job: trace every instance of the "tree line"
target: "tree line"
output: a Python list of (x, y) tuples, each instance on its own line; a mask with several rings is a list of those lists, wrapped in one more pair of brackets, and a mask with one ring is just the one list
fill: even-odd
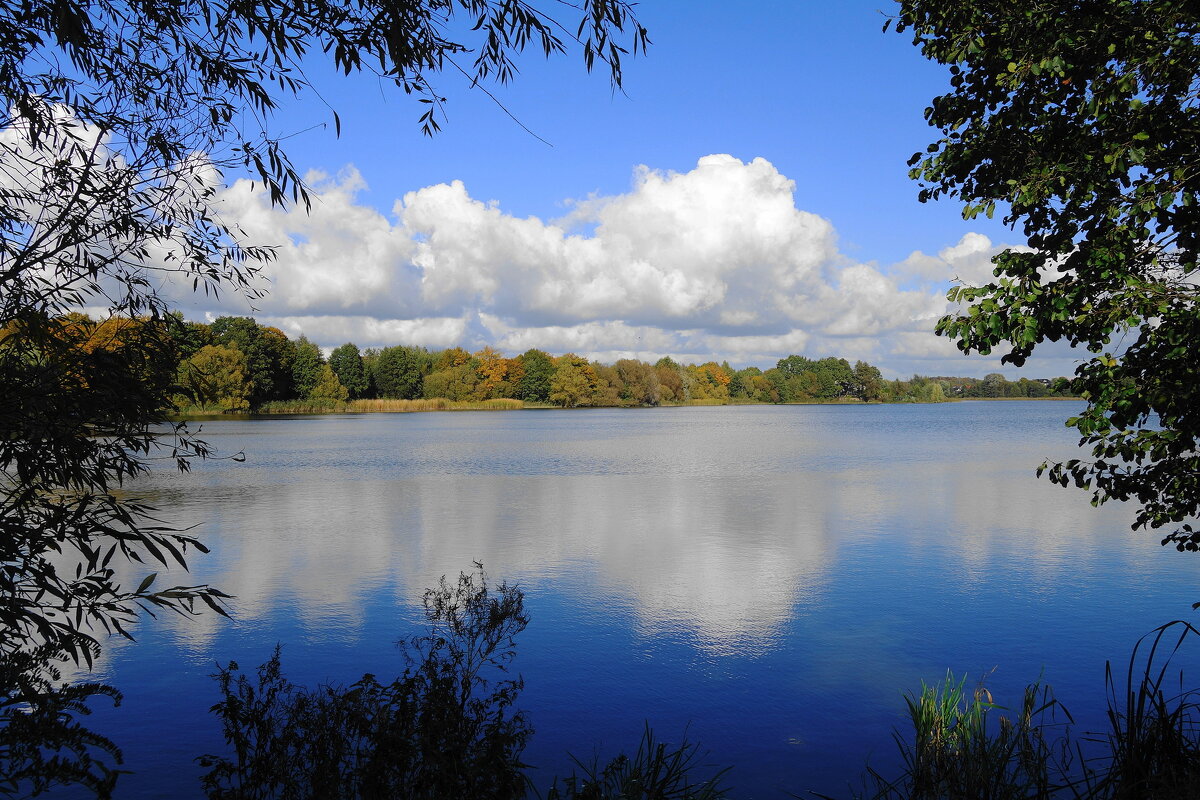
[[(293, 340), (276, 327), (266, 326), (249, 317), (221, 317), (210, 323), (186, 321), (178, 315), (155, 324), (164, 328), (151, 338), (172, 352), (155, 359), (157, 373), (174, 381), (170, 394), (177, 409), (277, 410), (294, 401), (333, 404), (369, 398), (408, 400), (443, 398), (457, 403), (507, 399), (566, 407), (748, 402), (767, 403), (860, 401), (865, 402), (938, 402), (959, 397), (1043, 397), (1069, 394), (1068, 379), (1009, 381), (997, 373), (982, 379), (914, 376), (911, 380), (885, 380), (878, 368), (866, 362), (833, 357), (813, 359), (791, 354), (765, 370), (753, 366), (736, 370), (727, 363), (682, 364), (666, 356), (652, 363), (626, 358), (607, 365), (572, 353), (555, 356), (535, 348), (511, 358), (489, 346), (472, 353), (458, 346), (436, 351), (407, 345), (362, 349), (349, 341), (326, 355), (303, 335)], [(69, 314), (57, 321), (61, 335), (73, 338), (85, 351), (109, 355), (147, 337), (146, 322), (128, 318), (110, 318), (98, 323), (81, 314)]]

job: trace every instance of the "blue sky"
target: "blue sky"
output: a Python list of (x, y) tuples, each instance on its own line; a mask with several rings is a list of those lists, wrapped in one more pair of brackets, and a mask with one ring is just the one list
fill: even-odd
[[(532, 135), (460, 76), (447, 72), (435, 85), (449, 100), (441, 134), (425, 138), (417, 127), (419, 104), (368, 76), (341, 77), (316, 61), (309, 71), (319, 93), (288, 104), (273, 121), (298, 167), (310, 171), (319, 198), (311, 215), (273, 210), (243, 181), (226, 191), (225, 206), (253, 238), (283, 245), (269, 272), (270, 296), (251, 310), (243, 299), (179, 298), (190, 317), (245, 312), (330, 348), (348, 340), (361, 345), (494, 346), (512, 355), (531, 347), (599, 358), (675, 356), (690, 361), (714, 359), (766, 367), (791, 352), (869, 360), (889, 374), (982, 374), (999, 369), (998, 358), (963, 357), (930, 333), (952, 278), (986, 281), (990, 254), (1021, 239), (994, 220), (963, 221), (955, 201), (920, 204), (905, 161), (935, 137), (922, 118), (930, 99), (947, 88), (945, 70), (924, 60), (906, 35), (881, 32), (889, 0), (759, 2), (751, 4), (661, 0), (637, 7), (653, 43), (647, 56), (625, 62), (625, 93), (613, 93), (604, 73), (587, 74), (578, 53), (546, 61), (530, 52), (514, 84), (489, 88)], [(1072, 354), (1059, 349), (1008, 375), (1049, 376), (1073, 372)], [(324, 100), (342, 115), (342, 136), (333, 136)]]

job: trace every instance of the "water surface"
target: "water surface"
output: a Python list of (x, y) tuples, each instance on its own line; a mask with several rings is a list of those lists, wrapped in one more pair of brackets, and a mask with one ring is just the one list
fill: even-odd
[(1098, 726), (1105, 658), (1124, 659), (1136, 638), (1162, 622), (1191, 614), (1200, 560), (1158, 547), (1155, 535), (1129, 532), (1130, 509), (1089, 506), (1087, 494), (1034, 479), (1034, 469), (1043, 459), (1078, 455), (1064, 421), (1078, 406), (1061, 402), (965, 402), (933, 406), (798, 406), (350, 415), (205, 422), (202, 437), (224, 453), (246, 452), (245, 464), (218, 460), (197, 464), (192, 474), (159, 473), (134, 487), (174, 521), (192, 526), (214, 552), (193, 562), (195, 577), (236, 595), (232, 620), (163, 618), (140, 626), (137, 644), (112, 643), (101, 673), (127, 693), (123, 708), (93, 718), (124, 746), (132, 775), (123, 779), (120, 797), (198, 797), (196, 754), (222, 751), (219, 725), (206, 711), (218, 698), (210, 675), (219, 660), (257, 666), (282, 642), (285, 670), (296, 682), (350, 682), (366, 671), (389, 676), (402, 669), (394, 642), (416, 632), (423, 588), (480, 560), (494, 577), (521, 583), (533, 621), (520, 640), (516, 667), (527, 679), (522, 703), (537, 730), (526, 755), (541, 783), (569, 769), (568, 751), (586, 760), (635, 746), (645, 720), (665, 739), (698, 739), (730, 773), (737, 798), (773, 798), (815, 790), (843, 795), (867, 759), (884, 771), (896, 761), (889, 729), (902, 721), (902, 693), (953, 670), (983, 676), (1001, 701), (1041, 675), (1084, 725)]

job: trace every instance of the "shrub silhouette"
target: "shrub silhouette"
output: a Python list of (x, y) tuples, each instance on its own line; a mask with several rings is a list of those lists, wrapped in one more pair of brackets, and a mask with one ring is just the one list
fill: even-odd
[(520, 588), (503, 583), (491, 590), (479, 563), (472, 574), (462, 573), (453, 586), (444, 578), (423, 597), (429, 633), (400, 643), (407, 661), (404, 673), (387, 685), (368, 674), (350, 686), (297, 687), (282, 676), (280, 647), (252, 680), (233, 662), (216, 674), (223, 698), (212, 710), (221, 720), (233, 756), (202, 756), (199, 763), (210, 768), (201, 781), (208, 797), (217, 800), (396, 798), (519, 798), (525, 794), (526, 782), (520, 757), (532, 730), (523, 713), (513, 707), (524, 681), (506, 677), (515, 650), (514, 638), (528, 623)]

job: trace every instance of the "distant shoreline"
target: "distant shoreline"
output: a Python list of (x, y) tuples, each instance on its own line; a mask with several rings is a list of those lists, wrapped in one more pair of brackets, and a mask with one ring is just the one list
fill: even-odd
[(937, 405), (943, 403), (1013, 401), (1017, 402), (1078, 401), (1081, 397), (984, 397), (950, 398), (936, 402), (897, 402), (875, 401), (868, 402), (856, 399), (805, 400), (774, 403), (751, 401), (716, 402), (704, 400), (681, 403), (663, 403), (657, 406), (639, 405), (584, 406), (566, 407), (552, 404), (503, 399), (484, 401), (452, 401), (441, 398), (422, 400), (385, 400), (369, 399), (344, 402), (276, 402), (260, 409), (235, 411), (218, 409), (189, 408), (168, 415), (171, 420), (195, 420), (268, 418), (274, 416), (298, 416), (340, 414), (403, 413), (543, 410), (582, 410), (606, 408), (633, 409), (712, 407), (831, 405), (869, 406)]

